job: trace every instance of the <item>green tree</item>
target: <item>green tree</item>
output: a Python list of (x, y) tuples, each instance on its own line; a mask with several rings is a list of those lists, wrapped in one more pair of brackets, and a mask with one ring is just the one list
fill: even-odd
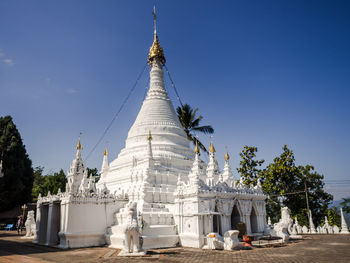
[(350, 198), (343, 198), (343, 200), (340, 204), (343, 210), (343, 212), (348, 213), (350, 214)]
[(194, 146), (197, 140), (199, 146), (204, 152), (208, 153), (207, 149), (206, 148), (195, 136), (195, 132), (200, 132), (206, 134), (212, 134), (214, 133), (214, 129), (210, 125), (200, 126), (200, 123), (203, 118), (203, 116), (196, 116), (198, 109), (199, 108), (193, 109), (187, 104), (177, 107), (177, 114), (181, 124), (183, 127), (188, 139), (193, 142)]
[(62, 192), (63, 191), (65, 190), (66, 182), (66, 177), (64, 172), (62, 169), (57, 173), (45, 175), (41, 174), (43, 173), (43, 167), (37, 167), (36, 169), (35, 167), (34, 177), (35, 175), (34, 183), (32, 191), (32, 195), (33, 201), (37, 201), (38, 195), (41, 194), (42, 196), (46, 196), (50, 190), (51, 195), (52, 194), (57, 194), (59, 188)]
[(87, 168), (88, 176), (88, 177), (92, 176), (95, 180), (95, 182), (98, 182), (99, 178), (100, 180), (100, 175), (97, 169), (98, 168)]
[(32, 163), (27, 154), (20, 135), (13, 121), (11, 116), (6, 116), (4, 117), (0, 117), (0, 157), (3, 162), (3, 170), (4, 176), (0, 178), (0, 211), (4, 211), (10, 209), (15, 206), (31, 201), (31, 192), (34, 178), (33, 174)]
[(257, 147), (244, 146), (240, 154), (241, 157), (240, 166), (237, 170), (240, 175), (243, 179), (244, 180), (243, 182), (247, 185), (255, 184), (259, 178), (262, 179), (263, 177), (263, 171), (259, 168), (264, 162), (264, 160), (255, 160), (256, 154), (258, 150)]
[(37, 198), (40, 193), (44, 193), (43, 187), (45, 182), (45, 177), (43, 176), (43, 172), (44, 168), (42, 167), (35, 167), (34, 170), (34, 179), (32, 191), (32, 199), (35, 203), (37, 200)]
[(267, 212), (273, 221), (275, 221), (279, 218), (281, 206), (287, 206), (291, 211), (293, 217), (297, 216), (299, 222), (308, 225), (308, 219), (305, 190), (305, 185), (308, 192), (309, 206), (312, 213), (315, 225), (318, 225), (327, 211), (329, 203), (333, 200), (333, 196), (325, 192), (324, 187), (323, 176), (314, 171), (314, 167), (310, 165), (302, 166), (296, 166), (294, 154), (285, 144), (282, 154), (274, 159), (272, 163), (268, 165), (264, 173), (263, 191), (268, 195), (267, 204)]
[[(333, 201), (333, 196), (324, 190), (324, 176), (316, 172), (312, 165), (307, 165), (305, 166), (299, 166), (298, 168), (300, 172), (299, 183), (300, 185), (299, 190), (306, 186), (308, 192), (309, 206), (312, 213), (314, 224), (318, 225), (327, 213), (329, 205)], [(300, 195), (300, 205), (302, 205), (301, 199), (305, 200), (303, 202), (306, 203), (306, 198), (305, 193)], [(294, 208), (297, 212), (297, 206), (294, 206)], [(294, 200), (295, 201), (299, 200), (296, 197)]]
[(337, 207), (332, 207), (328, 209), (327, 208), (327, 213), (329, 224), (333, 226), (338, 225), (336, 226), (341, 227), (341, 218), (339, 213)]

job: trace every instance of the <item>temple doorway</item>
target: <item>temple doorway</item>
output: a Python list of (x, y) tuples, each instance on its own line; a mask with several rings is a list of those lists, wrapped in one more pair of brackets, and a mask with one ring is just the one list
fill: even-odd
[(216, 207), (215, 205), (215, 209), (214, 211), (218, 214), (214, 214), (213, 219), (213, 232), (220, 233), (218, 234), (222, 235), (221, 224), (221, 217), (218, 213), (217, 205)]
[(232, 230), (236, 230), (237, 228), (237, 222), (238, 224), (241, 220), (240, 218), (240, 214), (238, 210), (237, 205), (234, 205), (233, 210), (232, 208), (231, 219), (231, 228)]
[(51, 232), (49, 236), (49, 240), (47, 240), (48, 244), (51, 245), (55, 245), (59, 244), (59, 238), (58, 233), (60, 230), (60, 221), (61, 215), (60, 217), (61, 211), (60, 212), (61, 209), (60, 202), (55, 202), (52, 204), (52, 208), (51, 225), (50, 230)]
[(40, 230), (38, 233), (38, 243), (41, 244), (45, 244), (46, 242), (47, 231), (48, 215), (49, 206), (47, 202), (46, 204), (42, 204), (40, 207), (40, 217), (39, 222), (36, 223), (39, 224), (39, 228)]
[(255, 209), (256, 208), (252, 207), (252, 211), (250, 216), (251, 230), (252, 233), (258, 233), (258, 224), (257, 215), (255, 211)]

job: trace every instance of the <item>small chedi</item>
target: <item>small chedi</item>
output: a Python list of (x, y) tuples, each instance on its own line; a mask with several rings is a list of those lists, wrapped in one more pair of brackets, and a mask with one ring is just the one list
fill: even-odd
[(270, 228), (271, 223), (269, 218), (268, 223), (265, 228), (264, 234), (268, 235), (281, 237), (283, 241), (289, 240), (289, 238), (300, 238), (299, 234), (349, 234), (349, 230), (343, 214), (342, 209), (340, 209), (341, 215), (341, 230), (337, 225), (331, 226), (329, 223), (327, 216), (325, 216), (324, 224), (315, 228), (312, 218), (311, 210), (309, 210), (309, 228), (306, 226), (301, 227), (298, 222), (296, 217), (294, 224), (290, 216), (289, 209), (286, 207), (281, 207), (281, 218), (278, 223), (274, 224), (273, 229)]
[[(108, 245), (112, 247), (123, 249), (125, 253), (140, 253), (142, 249), (169, 247), (180, 245), (201, 248), (208, 245), (208, 235), (214, 232), (224, 249), (232, 249), (237, 243), (237, 234), (236, 227), (238, 223), (243, 222), (249, 235), (262, 235), (266, 225), (265, 196), (262, 191), (260, 182), (251, 187), (246, 186), (241, 179), (237, 185), (230, 166), (230, 157), (227, 151), (224, 157), (226, 166), (220, 171), (213, 142), (209, 146), (209, 160), (208, 164), (201, 160), (198, 144), (192, 151), (188, 138), (181, 125), (166, 91), (163, 78), (163, 67), (166, 60), (155, 30), (154, 40), (149, 52), (148, 61), (150, 68), (150, 82), (149, 89), (136, 119), (129, 131), (123, 148), (117, 157), (109, 163), (107, 148), (103, 156), (100, 180), (96, 183), (88, 174), (82, 159), (82, 145), (79, 139), (76, 149), (76, 155), (69, 169), (67, 186), (64, 192), (37, 198), (37, 235), (34, 242), (45, 245), (55, 245), (62, 248), (66, 248)], [(138, 222), (138, 231), (135, 223)]]
[(346, 220), (345, 220), (342, 208), (340, 209), (341, 215), (341, 232), (339, 233), (345, 234), (349, 234), (349, 229), (347, 225)]

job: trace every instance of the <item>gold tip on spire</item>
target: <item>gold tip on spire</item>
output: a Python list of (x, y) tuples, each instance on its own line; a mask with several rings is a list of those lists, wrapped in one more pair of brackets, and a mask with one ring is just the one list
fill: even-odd
[(160, 63), (164, 65), (166, 61), (163, 51), (162, 47), (160, 45), (157, 34), (156, 27), (156, 20), (155, 5), (152, 13), (154, 18), (154, 40), (149, 52), (148, 60), (148, 64), (151, 66), (154, 59), (157, 58), (160, 62)]
[(212, 142), (210, 142), (209, 149), (210, 154), (211, 153), (215, 153), (216, 151), (214, 147)]
[(80, 136), (79, 135), (78, 145), (77, 143), (76, 149), (78, 150), (82, 150), (82, 145), (80, 140)]
[(105, 147), (104, 154), (104, 156), (107, 156), (108, 154), (107, 147)]
[(147, 137), (147, 140), (151, 141), (153, 139), (151, 133), (151, 132), (149, 129), (149, 133)]
[(200, 150), (198, 146), (198, 140), (196, 140), (195, 148), (194, 152), (197, 154), (201, 153), (200, 152)]
[(224, 157), (225, 161), (229, 161), (230, 157), (227, 150), (226, 151), (225, 156)]

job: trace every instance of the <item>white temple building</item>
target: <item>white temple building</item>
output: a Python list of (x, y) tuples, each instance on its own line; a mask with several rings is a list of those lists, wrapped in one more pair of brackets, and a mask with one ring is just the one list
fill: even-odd
[(76, 155), (68, 172), (68, 183), (64, 192), (39, 198), (37, 204), (37, 235), (34, 242), (45, 245), (56, 245), (63, 248), (109, 245), (116, 248), (122, 248), (124, 243), (124, 234), (123, 229), (127, 214), (125, 208), (129, 202), (137, 202), (137, 216), (142, 236), (144, 248), (172, 247), (178, 245), (201, 248), (206, 244), (206, 237), (211, 231), (223, 236), (226, 231), (236, 229), (237, 222), (245, 222), (248, 234), (262, 234), (266, 223), (265, 196), (262, 192), (260, 183), (250, 188), (235, 179), (230, 167), (228, 153), (225, 154), (225, 165), (222, 172), (218, 166), (214, 146), (211, 142), (209, 147), (210, 159), (208, 164), (200, 160), (200, 152), (197, 145), (194, 151), (190, 148), (190, 142), (181, 125), (166, 91), (163, 78), (163, 67), (166, 60), (155, 29), (153, 43), (149, 51), (148, 62), (150, 69), (150, 84), (148, 92), (135, 121), (128, 133), (124, 147), (120, 152), (117, 158), (109, 163), (107, 148), (104, 152), (100, 180), (95, 184), (93, 179), (89, 178), (81, 156), (82, 146), (79, 139)]

